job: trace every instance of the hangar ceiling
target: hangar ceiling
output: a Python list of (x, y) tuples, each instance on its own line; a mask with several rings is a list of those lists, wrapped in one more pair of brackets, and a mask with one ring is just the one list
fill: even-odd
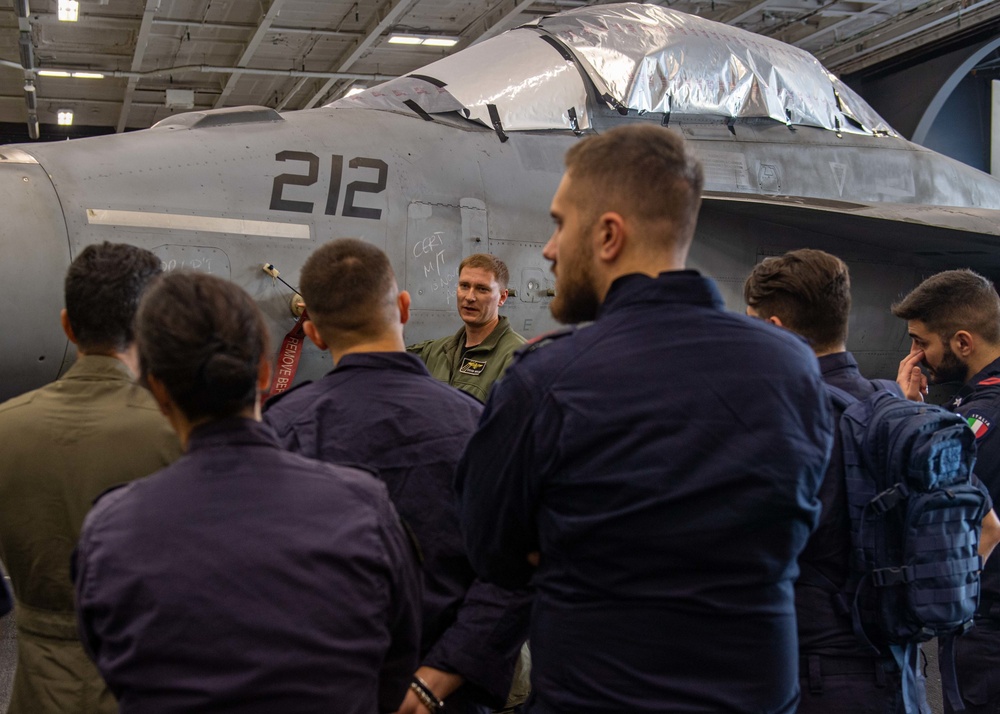
[[(0, 122), (27, 122), (32, 100), (41, 124), (55, 124), (58, 109), (73, 109), (77, 125), (116, 127), (118, 131), (145, 127), (181, 111), (251, 104), (287, 110), (318, 106), (344, 95), (354, 84), (365, 86), (409, 72), (468, 45), (543, 15), (586, 5), (605, 4), (595, 0), (80, 0), (78, 22), (61, 22), (57, 17), (58, 0), (0, 0), (0, 81)], [(1000, 24), (1000, 0), (660, 0), (659, 4), (773, 37), (810, 51), (836, 74), (855, 73), (898, 56), (955, 39), (971, 29)], [(405, 46), (387, 42), (393, 31), (458, 38), (456, 47)], [(39, 76), (41, 70), (60, 71), (71, 76)], [(103, 74), (101, 79), (79, 76), (80, 72)]]

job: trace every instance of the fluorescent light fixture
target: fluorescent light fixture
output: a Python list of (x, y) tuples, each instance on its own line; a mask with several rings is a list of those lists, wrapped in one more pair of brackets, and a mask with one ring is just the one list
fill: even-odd
[(388, 39), (389, 44), (416, 45), (420, 45), (436, 47), (452, 47), (458, 44), (460, 38), (455, 36), (406, 33), (391, 33)]
[(392, 33), (388, 39), (388, 43), (392, 44), (411, 45), (419, 45), (423, 43), (423, 38), (417, 36)]
[(423, 40), (422, 44), (427, 46), (446, 47), (453, 47), (458, 43), (458, 39), (447, 37), (430, 37)]
[(78, 20), (79, 10), (79, 3), (75, 0), (59, 0), (57, 14), (59, 21), (75, 22)]
[(106, 76), (102, 73), (86, 71), (51, 70), (41, 70), (37, 72), (37, 75), (45, 77), (68, 78), (91, 79), (102, 79)]
[(61, 109), (57, 111), (57, 123), (61, 126), (69, 126), (73, 124), (74, 116), (73, 110), (67, 109)]

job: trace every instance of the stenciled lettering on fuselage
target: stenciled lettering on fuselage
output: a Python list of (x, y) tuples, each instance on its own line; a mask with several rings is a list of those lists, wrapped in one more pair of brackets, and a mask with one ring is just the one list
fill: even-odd
[[(381, 194), (387, 186), (388, 165), (384, 160), (365, 157), (356, 157), (349, 160), (347, 169), (344, 168), (344, 159), (342, 155), (333, 154), (330, 158), (330, 178), (326, 193), (324, 214), (332, 216), (339, 215), (343, 217), (379, 220), (382, 215), (382, 209), (356, 205), (359, 194)], [(270, 210), (313, 213), (317, 202), (284, 198), (285, 186), (314, 186), (319, 179), (320, 157), (311, 152), (286, 150), (276, 153), (275, 160), (281, 162), (302, 162), (308, 166), (305, 173), (282, 173), (274, 177), (270, 202)], [(372, 172), (376, 172), (374, 181), (356, 179), (347, 184), (342, 208), (338, 205), (342, 182), (357, 175), (367, 178), (373, 176)]]

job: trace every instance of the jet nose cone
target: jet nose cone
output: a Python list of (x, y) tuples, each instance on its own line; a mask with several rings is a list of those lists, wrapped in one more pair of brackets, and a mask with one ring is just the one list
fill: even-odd
[(47, 174), (29, 154), (14, 147), (0, 147), (0, 195), (4, 198), (0, 212), (0, 376), (0, 401), (37, 387), (54, 379), (59, 373), (68, 343), (59, 326), (59, 313), (62, 307), (62, 283), (71, 258), (65, 222), (57, 195)]

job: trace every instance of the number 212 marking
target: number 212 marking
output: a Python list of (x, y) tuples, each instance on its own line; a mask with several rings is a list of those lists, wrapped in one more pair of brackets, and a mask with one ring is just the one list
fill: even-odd
[[(311, 186), (317, 182), (319, 170), (319, 157), (310, 152), (292, 151), (280, 151), (275, 157), (277, 161), (300, 161), (308, 164), (308, 173), (304, 174), (285, 173), (275, 176), (271, 193), (270, 209), (306, 213), (313, 213), (314, 203), (310, 201), (301, 201), (282, 198), (283, 190), (286, 185)], [(352, 169), (364, 168), (378, 170), (377, 180), (373, 182), (357, 180), (347, 184), (342, 216), (380, 220), (382, 211), (378, 208), (371, 208), (355, 205), (355, 196), (360, 193), (379, 194), (385, 190), (387, 182), (387, 163), (379, 159), (357, 157), (350, 160), (348, 165)], [(325, 215), (336, 215), (340, 190), (344, 171), (343, 166), (344, 158), (340, 155), (331, 155), (331, 176), (325, 211)]]

